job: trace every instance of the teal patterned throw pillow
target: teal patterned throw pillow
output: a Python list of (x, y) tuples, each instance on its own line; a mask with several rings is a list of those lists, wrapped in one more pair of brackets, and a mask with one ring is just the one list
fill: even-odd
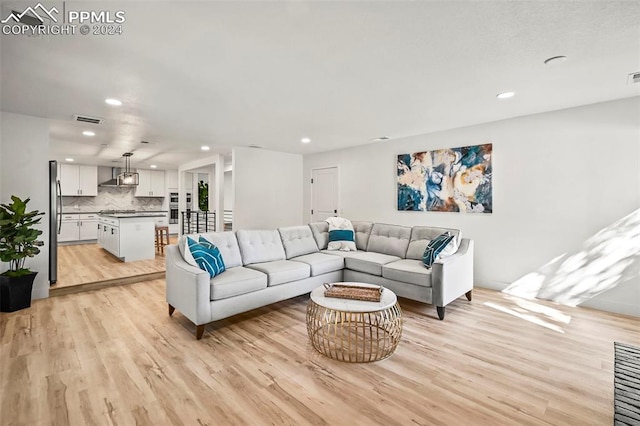
[(187, 242), (189, 250), (200, 269), (207, 271), (212, 279), (226, 270), (226, 268), (222, 256), (218, 248), (213, 244), (202, 237), (199, 238), (199, 243), (189, 237), (187, 237)]
[(449, 232), (445, 232), (429, 242), (423, 254), (423, 262), (424, 266), (430, 269), (438, 257), (438, 256), (453, 239), (455, 237)]

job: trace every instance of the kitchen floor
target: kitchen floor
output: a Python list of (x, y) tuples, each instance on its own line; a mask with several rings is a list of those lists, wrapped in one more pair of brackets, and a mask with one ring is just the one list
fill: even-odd
[[(163, 253), (156, 252), (155, 259), (127, 262), (122, 262), (95, 243), (91, 244), (58, 245), (58, 279), (56, 284), (50, 287), (50, 296), (59, 295), (88, 290), (164, 277), (165, 267), (165, 257)], [(178, 236), (170, 236), (170, 244), (176, 244)]]

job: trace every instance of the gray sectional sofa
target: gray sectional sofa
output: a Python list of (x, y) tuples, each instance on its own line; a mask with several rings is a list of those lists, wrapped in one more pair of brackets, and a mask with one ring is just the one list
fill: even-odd
[[(308, 225), (279, 228), (275, 230), (242, 230), (227, 232), (201, 234), (219, 248), (226, 266), (226, 271), (213, 278), (205, 271), (191, 265), (184, 260), (183, 235), (177, 245), (168, 246), (166, 250), (166, 298), (171, 316), (176, 308), (196, 325), (196, 339), (202, 338), (205, 324), (273, 303), (307, 293), (326, 282), (365, 282), (384, 286), (395, 292), (398, 296), (435, 305), (439, 319), (444, 319), (445, 306), (463, 294), (470, 300), (473, 287), (473, 240), (461, 238), (459, 230), (419, 226), (411, 227), (365, 222), (353, 222), (357, 252), (327, 251), (329, 235), (327, 222), (319, 222)], [(454, 234), (459, 246), (456, 253), (436, 261), (430, 270), (422, 265), (422, 255), (429, 241), (446, 230)], [(189, 235), (196, 241), (200, 235)]]

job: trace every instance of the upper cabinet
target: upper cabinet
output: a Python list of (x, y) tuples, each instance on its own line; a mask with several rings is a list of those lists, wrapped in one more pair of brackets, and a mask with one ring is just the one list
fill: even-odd
[(136, 188), (135, 195), (137, 197), (165, 197), (165, 171), (150, 170), (138, 169), (137, 172), (139, 175), (139, 183)]
[(60, 170), (59, 177), (61, 188), (61, 196), (97, 196), (98, 190), (97, 166), (76, 165), (68, 164), (60, 164)]
[(193, 173), (189, 172), (185, 172), (185, 190), (191, 192), (193, 189)]
[(177, 190), (179, 185), (178, 184), (178, 171), (176, 170), (168, 170), (166, 171), (165, 172), (165, 176), (168, 190), (169, 189), (173, 189)]

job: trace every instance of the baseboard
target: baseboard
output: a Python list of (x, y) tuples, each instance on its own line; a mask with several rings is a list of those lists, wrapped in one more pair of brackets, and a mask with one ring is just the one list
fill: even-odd
[(510, 283), (491, 280), (476, 280), (478, 279), (474, 280), (474, 287), (478, 287), (483, 288), (499, 291), (501, 291), (507, 288), (510, 284)]
[(620, 303), (620, 302), (603, 299), (600, 299), (596, 298), (588, 300), (577, 306), (583, 307), (605, 311), (619, 314), (640, 317), (640, 306), (637, 304)]

